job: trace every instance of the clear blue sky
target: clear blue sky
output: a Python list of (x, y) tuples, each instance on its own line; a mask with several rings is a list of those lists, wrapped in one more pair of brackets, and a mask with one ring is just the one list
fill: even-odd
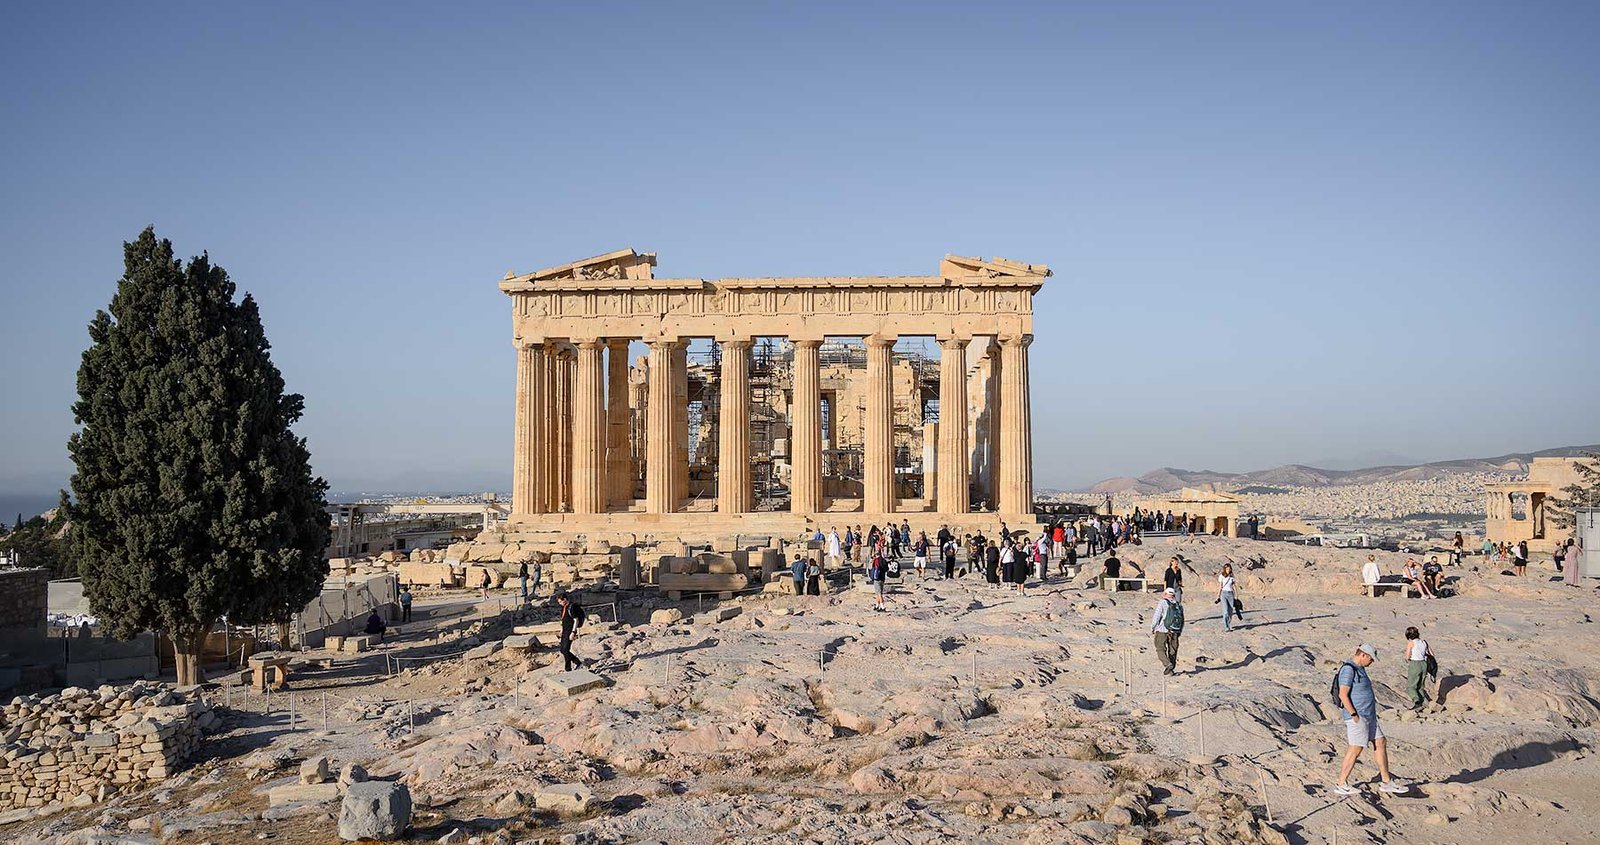
[(1600, 5), (1592, 3), (1287, 4), (1280, 3), (1071, 4), (667, 3), (7, 4), (0, 8), (0, 398), (0, 493), (62, 483), (76, 368), (92, 312), (110, 301), (123, 242), (151, 223), (186, 255), (206, 250), (260, 301), (278, 364), (309, 409), (300, 429), (335, 487), (386, 483), (475, 487), (508, 484), (514, 362), (502, 276), (625, 246), (660, 252), (660, 273), (676, 276), (929, 274), (946, 251), (1048, 263), (1057, 274), (1038, 298), (1033, 368), (1036, 477), (1041, 485), (1075, 485), (1164, 465), (1231, 470), (1385, 453), (1432, 460), (1600, 441), (1600, 48)]

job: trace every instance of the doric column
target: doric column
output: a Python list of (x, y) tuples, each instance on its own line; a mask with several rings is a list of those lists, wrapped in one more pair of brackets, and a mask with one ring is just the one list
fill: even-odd
[(597, 339), (584, 339), (578, 343), (576, 357), (576, 387), (573, 404), (573, 460), (571, 473), (573, 488), (573, 511), (577, 513), (600, 513), (606, 511), (607, 499), (606, 470), (606, 409), (604, 393), (605, 375), (603, 360), (604, 342)]
[(812, 514), (822, 511), (822, 475), (821, 406), (819, 352), (820, 340), (793, 340), (794, 348), (792, 421), (790, 450), (792, 456), (791, 513)]
[(540, 438), (538, 447), (542, 454), (543, 460), (534, 481), (538, 488), (536, 497), (542, 512), (549, 513), (560, 512), (562, 502), (559, 484), (560, 449), (559, 389), (560, 377), (559, 345), (553, 342), (546, 342), (541, 348), (543, 363), (543, 407), (540, 414)]
[(643, 486), (646, 461), (646, 418), (647, 414), (649, 370), (648, 358), (641, 356), (629, 370), (628, 393), (630, 424), (628, 436), (631, 460), (629, 483), (625, 499), (630, 501)]
[(607, 383), (606, 388), (606, 435), (605, 458), (607, 485), (606, 497), (612, 507), (625, 507), (633, 495), (633, 473), (630, 439), (628, 339), (610, 339), (606, 344)]
[(1027, 349), (1032, 340), (1031, 334), (1001, 338), (1001, 397), (999, 406), (1001, 429), (1001, 459), (1000, 512), (1007, 514), (1027, 514), (1032, 512), (1031, 421)]
[(646, 406), (646, 487), (645, 510), (650, 513), (668, 513), (675, 510), (676, 500), (674, 494), (676, 473), (674, 464), (672, 444), (674, 433), (674, 380), (672, 363), (677, 345), (674, 340), (653, 340), (649, 344), (648, 396)]
[(988, 377), (985, 383), (985, 412), (983, 416), (984, 431), (983, 435), (986, 465), (986, 475), (984, 479), (984, 496), (989, 510), (998, 512), (1001, 497), (1003, 461), (1001, 416), (1003, 412), (1002, 405), (1002, 387), (1004, 376), (1004, 364), (999, 342), (998, 338), (989, 345), (986, 355), (988, 366)]
[(690, 450), (689, 445), (687, 348), (689, 342), (681, 340), (675, 344), (671, 360), (671, 375), (673, 379), (673, 400), (670, 405), (672, 416), (671, 462), (673, 467), (673, 509), (678, 508), (679, 504), (689, 498), (689, 466)]
[(893, 426), (891, 354), (894, 339), (876, 335), (866, 338), (867, 354), (867, 374), (864, 446), (864, 511), (871, 514), (890, 513), (895, 509), (894, 484)]
[(969, 478), (968, 409), (966, 359), (967, 338), (940, 338), (940, 398), (939, 450), (936, 509), (942, 513), (966, 513), (970, 512)]
[(751, 472), (749, 449), (749, 395), (751, 341), (747, 339), (721, 340), (718, 490), (718, 512), (723, 513), (741, 513), (751, 510)]
[(533, 345), (517, 340), (517, 407), (515, 411), (515, 426), (512, 432), (512, 465), (510, 469), (510, 512), (514, 515), (532, 514), (533, 508), (533, 446), (538, 440), (533, 440), (533, 356)]
[(575, 350), (568, 344), (563, 344), (558, 352), (557, 367), (557, 431), (553, 439), (557, 444), (556, 484), (558, 506), (552, 510), (571, 511), (573, 504), (573, 414), (576, 361)]

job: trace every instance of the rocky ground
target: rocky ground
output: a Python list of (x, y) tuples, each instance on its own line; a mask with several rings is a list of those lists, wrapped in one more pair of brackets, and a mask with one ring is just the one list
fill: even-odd
[[(908, 578), (894, 588), (888, 613), (873, 613), (867, 590), (850, 587), (822, 597), (755, 595), (718, 603), (667, 603), (646, 590), (622, 600), (620, 625), (593, 624), (576, 646), (609, 685), (567, 697), (548, 682), (560, 665), (551, 652), (485, 648), (520, 621), (456, 597), (421, 607), (420, 621), (382, 651), (297, 677), (295, 724), (281, 694), (270, 703), (228, 692), (226, 732), (207, 740), (198, 762), (160, 788), (0, 829), (6, 842), (333, 842), (336, 805), (268, 805), (267, 789), (294, 781), (298, 760), (319, 754), (410, 785), (418, 807), (411, 839), (459, 842), (935, 842), (953, 838), (976, 843), (1486, 842), (1539, 832), (1542, 843), (1592, 842), (1600, 767), (1592, 753), (1600, 707), (1595, 591), (1467, 568), (1450, 570), (1461, 595), (1437, 601), (1361, 598), (1355, 585), (1363, 552), (1213, 538), (1163, 538), (1126, 554), (1153, 571), (1175, 552), (1186, 557), (1189, 617), (1177, 676), (1163, 682), (1146, 633), (1154, 596), (1094, 591), (1058, 578), (1017, 597), (971, 579)], [(1417, 783), (1410, 795), (1380, 795), (1368, 759), (1357, 768), (1364, 794), (1345, 800), (1329, 794), (1344, 736), (1325, 697), (1336, 666), (1363, 639), (1381, 646), (1372, 675), (1388, 708), (1403, 704), (1402, 629), (1420, 626), (1443, 664), (1437, 704), (1420, 713), (1383, 712), (1396, 773)], [(1238, 569), (1246, 617), (1239, 631), (1225, 635), (1212, 601), (1214, 572), (1227, 560)], [(391, 678), (385, 668), (392, 656), (420, 658)], [(571, 802), (550, 804), (551, 786), (570, 784)], [(1403, 558), (1379, 553), (1392, 572)]]

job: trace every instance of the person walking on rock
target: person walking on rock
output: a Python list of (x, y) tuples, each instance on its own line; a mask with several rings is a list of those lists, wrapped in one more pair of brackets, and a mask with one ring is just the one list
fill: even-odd
[(1512, 559), (1515, 575), (1521, 577), (1527, 576), (1528, 555), (1528, 547), (1526, 541), (1520, 541), (1513, 547), (1512, 554)]
[(569, 593), (560, 593), (557, 598), (561, 608), (559, 644), (559, 652), (563, 658), (565, 671), (572, 671), (583, 663), (572, 653), (571, 646), (577, 630), (584, 623), (586, 615), (581, 605), (573, 601)]
[(1569, 539), (1565, 547), (1564, 574), (1564, 581), (1567, 586), (1580, 587), (1583, 550), (1574, 539)]
[(1234, 631), (1230, 620), (1236, 615), (1235, 609), (1236, 593), (1236, 581), (1231, 563), (1224, 563), (1221, 572), (1218, 577), (1218, 602), (1221, 606), (1225, 633)]
[(868, 582), (874, 593), (874, 612), (881, 612), (886, 610), (886, 600), (885, 596), (886, 584), (886, 562), (882, 547), (875, 549), (870, 558), (867, 573)]
[(1170, 559), (1168, 568), (1163, 572), (1164, 586), (1174, 591), (1178, 596), (1181, 603), (1183, 588), (1183, 574), (1179, 557), (1175, 555)]
[(1407, 685), (1406, 690), (1411, 700), (1413, 710), (1420, 710), (1426, 702), (1425, 686), (1428, 675), (1429, 658), (1433, 656), (1428, 642), (1420, 637), (1420, 632), (1415, 626), (1405, 628), (1405, 635), (1407, 654)]
[(402, 624), (411, 622), (411, 614), (413, 597), (408, 584), (399, 595), (399, 600), (401, 608), (401, 620)]
[(529, 598), (529, 569), (527, 561), (523, 560), (519, 564), (518, 572), (519, 580), (521, 604), (527, 606)]
[(957, 544), (954, 538), (950, 537), (943, 541), (941, 551), (943, 559), (944, 571), (944, 578), (948, 580), (954, 577), (954, 573), (958, 551)]
[(826, 537), (826, 552), (830, 567), (838, 567), (842, 561), (843, 555), (843, 548), (840, 536), (836, 528), (831, 528)]
[(1332, 788), (1334, 794), (1344, 796), (1356, 795), (1360, 791), (1348, 784), (1348, 780), (1363, 749), (1369, 745), (1373, 746), (1381, 778), (1380, 791), (1393, 794), (1404, 794), (1410, 787), (1391, 778), (1385, 738), (1378, 721), (1374, 689), (1366, 670), (1377, 658), (1377, 647), (1364, 643), (1358, 646), (1352, 657), (1341, 665), (1335, 680), (1337, 704), (1344, 716), (1347, 748), (1337, 781)]
[(814, 560), (807, 561), (805, 572), (807, 578), (808, 594), (816, 596), (821, 596), (820, 583), (821, 567), (818, 561)]
[(480, 583), (480, 591), (481, 599), (486, 602), (491, 583), (491, 577), (486, 566), (482, 571), (482, 575)]
[(1168, 676), (1175, 675), (1179, 644), (1184, 625), (1184, 612), (1180, 597), (1173, 588), (1166, 588), (1153, 613), (1151, 630), (1157, 655), (1163, 667), (1163, 674)]
[(929, 547), (930, 543), (925, 531), (920, 533), (912, 545), (915, 568), (920, 580), (925, 576), (928, 559)]
[(797, 551), (791, 566), (791, 573), (794, 584), (794, 592), (797, 596), (806, 594), (806, 583), (807, 569), (806, 562)]
[(537, 598), (542, 580), (542, 561), (537, 557), (535, 557), (531, 569), (531, 588), (530, 597)]
[(999, 548), (992, 540), (984, 543), (983, 553), (985, 564), (985, 580), (991, 585), (997, 585), (1001, 582), (999, 575), (1001, 559), (1001, 553)]

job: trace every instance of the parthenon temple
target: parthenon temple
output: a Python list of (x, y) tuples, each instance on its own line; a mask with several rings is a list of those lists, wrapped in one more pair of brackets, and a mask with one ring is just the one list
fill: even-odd
[(1032, 338), (1032, 298), (1052, 272), (1044, 265), (946, 255), (932, 277), (656, 278), (656, 255), (626, 249), (526, 274), (507, 273), (499, 288), (511, 297), (517, 372), (511, 530), (747, 531), (801, 528), (830, 521), (877, 522), (919, 512), (954, 523), (977, 512), (1021, 522), (1031, 520), (1033, 488), (1028, 349)]

